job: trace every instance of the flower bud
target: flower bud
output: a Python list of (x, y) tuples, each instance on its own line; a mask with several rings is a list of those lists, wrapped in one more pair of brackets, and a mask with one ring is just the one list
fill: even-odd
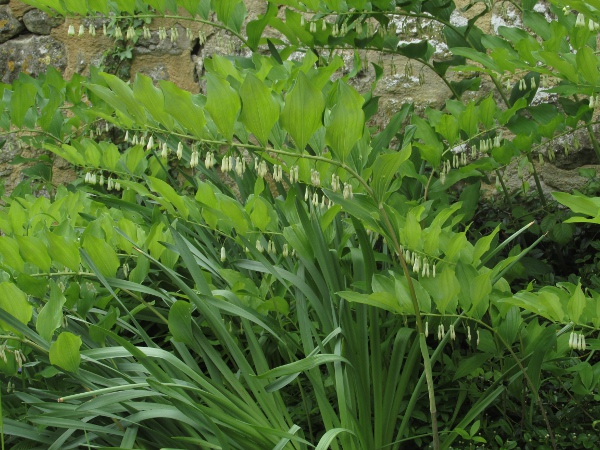
[(226, 260), (226, 251), (224, 246), (222, 246), (220, 252), (220, 256), (221, 262), (227, 261)]
[(75, 29), (73, 25), (71, 25), (73, 24), (69, 25), (68, 30), (68, 36), (74, 36), (75, 34)]

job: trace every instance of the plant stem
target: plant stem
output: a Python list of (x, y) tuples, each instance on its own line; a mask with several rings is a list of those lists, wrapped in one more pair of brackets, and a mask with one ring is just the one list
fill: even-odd
[(499, 169), (495, 169), (496, 174), (501, 184), (503, 191), (505, 197), (508, 205), (511, 210), (513, 209), (512, 202), (510, 196), (510, 194), (505, 184), (502, 176), (500, 173)]
[(546, 200), (537, 172), (532, 156), (531, 152), (527, 152), (527, 158), (533, 170), (532, 176), (533, 175), (536, 186), (536, 189), (542, 205), (544, 209), (548, 206)]

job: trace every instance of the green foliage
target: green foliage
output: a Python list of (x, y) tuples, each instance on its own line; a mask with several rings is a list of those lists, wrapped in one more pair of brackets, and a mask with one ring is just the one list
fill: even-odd
[[(513, 436), (556, 447), (564, 442), (553, 429), (562, 431), (561, 414), (597, 398), (598, 372), (598, 339), (588, 339), (600, 325), (600, 295), (578, 279), (533, 284), (524, 267), (533, 267), (544, 235), (564, 246), (578, 233), (577, 223), (598, 224), (600, 203), (582, 194), (557, 193), (554, 198), (577, 213), (567, 220), (556, 210), (535, 226), (517, 194), (501, 189), (513, 223), (480, 226), (482, 210), (478, 203), (481, 184), (513, 161), (521, 173), (523, 196), (530, 193), (524, 173), (532, 175), (544, 214), (550, 211), (533, 162), (545, 145), (593, 125), (593, 106), (598, 76), (594, 26), (582, 27), (555, 2), (551, 21), (524, 5), (523, 24), (531, 31), (501, 26), (497, 35), (485, 35), (471, 19), (465, 28), (452, 25), (453, 2), (325, 1), (275, 1), (240, 34), (246, 11), (243, 1), (174, 0), (90, 2), (27, 0), (30, 5), (61, 14), (115, 14), (130, 21), (177, 14), (180, 5), (197, 21), (223, 29), (253, 52), (249, 57), (214, 56), (206, 61), (206, 93), (196, 95), (137, 74), (131, 82), (98, 70), (66, 81), (54, 70), (36, 79), (25, 76), (3, 87), (0, 127), (30, 146), (47, 150), (84, 172), (69, 186), (52, 186), (51, 176), (40, 176), (50, 197), (36, 196), (25, 183), (5, 200), (0, 212), (0, 324), (5, 342), (0, 353), (0, 370), (9, 381), (2, 396), (4, 437), (11, 446), (29, 444), (47, 448), (94, 446), (110, 448), (345, 449), (401, 448), (409, 441), (418, 448), (484, 444), (511, 449)], [(412, 105), (404, 104), (380, 132), (366, 122), (378, 111), (374, 90), (361, 94), (352, 85), (360, 70), (371, 70), (358, 49), (404, 56), (437, 73), (453, 94), (441, 109), (428, 108), (419, 116)], [(443, 37), (454, 57), (439, 62), (422, 28), (426, 18)], [(399, 46), (396, 16), (416, 22), (420, 41)], [(462, 101), (465, 90), (477, 91), (483, 78), (493, 81), (497, 93)], [(336, 48), (355, 49), (355, 67), (340, 72), (344, 62), (330, 51)], [(576, 5), (588, 21), (600, 22), (596, 9), (583, 2)], [(539, 89), (557, 95), (556, 103), (537, 102)], [(448, 74), (458, 70), (475, 75), (461, 81), (451, 80)], [(281, 33), (287, 40), (262, 36), (268, 27)], [(112, 21), (108, 27), (117, 39), (119, 23)], [(138, 35), (123, 39), (133, 46)], [(383, 67), (373, 65), (379, 80)], [(555, 413), (546, 404), (564, 407)], [(585, 431), (594, 428), (587, 416)], [(486, 429), (500, 429), (495, 438)]]

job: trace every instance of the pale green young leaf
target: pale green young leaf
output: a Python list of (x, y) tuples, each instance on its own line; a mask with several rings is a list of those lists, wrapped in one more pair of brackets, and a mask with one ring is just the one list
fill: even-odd
[(240, 119), (249, 131), (259, 140), (262, 145), (266, 146), (271, 130), (279, 118), (279, 106), (273, 97), (270, 89), (250, 72), (246, 77), (240, 89), (240, 96), (242, 100), (242, 109)]
[(365, 115), (362, 107), (364, 100), (362, 96), (354, 89), (348, 85), (342, 80), (338, 80), (334, 88), (333, 101), (334, 105), (331, 111), (330, 121), (326, 128), (326, 144), (330, 146), (334, 154), (339, 160), (344, 161), (349, 154), (356, 143), (363, 135)]
[(51, 260), (45, 245), (39, 238), (32, 236), (15, 236), (20, 249), (22, 257), (28, 262), (40, 268), (45, 272), (50, 272)]
[(579, 282), (572, 295), (568, 302), (567, 309), (570, 321), (577, 323), (581, 317), (586, 305), (586, 299), (582, 289), (581, 283)]
[(115, 277), (118, 268), (120, 264), (119, 259), (114, 249), (104, 241), (90, 234), (85, 237), (83, 248), (89, 255), (101, 274), (105, 277)]
[(49, 354), (50, 363), (70, 372), (76, 372), (80, 365), (81, 359), (80, 348), (82, 344), (81, 338), (69, 332), (62, 332), (57, 339), (50, 347)]
[(48, 243), (48, 251), (52, 260), (74, 271), (78, 271), (81, 259), (80, 258), (78, 245), (74, 242), (62, 236), (47, 231), (46, 236)]
[(281, 124), (286, 131), (291, 135), (298, 150), (303, 151), (309, 140), (312, 136), (322, 125), (322, 117), (325, 106), (325, 102), (321, 91), (312, 86), (307, 77), (302, 71), (300, 71), (295, 85), (286, 97), (285, 105), (281, 115)]
[[(31, 320), (33, 312), (33, 308), (27, 299), (27, 295), (15, 285), (10, 282), (7, 281), (0, 283), (0, 309), (2, 309), (11, 315), (20, 322), (25, 325)], [(0, 321), (0, 327), (6, 331), (16, 331), (13, 328), (2, 321)]]
[(61, 290), (54, 280), (50, 280), (50, 298), (38, 315), (36, 322), (36, 329), (40, 336), (47, 341), (50, 342), (55, 331), (55, 330), (61, 326), (63, 317), (62, 308), (66, 301), (66, 299)]
[(206, 74), (207, 82), (207, 99), (206, 108), (218, 129), (229, 142), (233, 137), (234, 124), (241, 108), (241, 101), (239, 95), (230, 85), (226, 80), (215, 75), (209, 73)]
[(566, 206), (576, 213), (584, 214), (589, 216), (596, 217), (600, 214), (600, 198), (594, 198), (586, 196), (580, 193), (570, 194), (563, 192), (553, 192), (552, 195), (558, 202)]

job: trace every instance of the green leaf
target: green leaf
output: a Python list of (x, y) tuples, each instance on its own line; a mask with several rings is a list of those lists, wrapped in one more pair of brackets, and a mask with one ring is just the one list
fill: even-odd
[(217, 127), (226, 139), (231, 142), (233, 135), (234, 124), (241, 108), (241, 103), (239, 95), (230, 85), (227, 81), (213, 74), (206, 73), (207, 85), (207, 100), (205, 108), (210, 114)]
[(391, 294), (384, 292), (378, 292), (370, 295), (347, 291), (343, 291), (336, 293), (341, 297), (350, 302), (364, 304), (386, 310), (396, 314), (400, 314), (404, 312), (400, 306), (398, 300)]
[(248, 47), (255, 52), (257, 50), (260, 40), (262, 34), (267, 24), (269, 23), (270, 19), (276, 16), (278, 11), (277, 6), (273, 3), (269, 1), (267, 8), (267, 12), (258, 19), (248, 22), (246, 29)]
[(333, 441), (339, 434), (344, 433), (348, 433), (355, 436), (355, 433), (348, 429), (342, 428), (334, 428), (329, 430), (321, 437), (315, 450), (327, 450)]
[(425, 145), (415, 144), (420, 151), (422, 158), (429, 162), (432, 166), (436, 167), (440, 166), (443, 149), (443, 145), (436, 133), (427, 121), (414, 114), (411, 118), (411, 123), (417, 127), (417, 131), (415, 133), (415, 137), (422, 140)]
[[(491, 270), (487, 272), (479, 275), (471, 281), (470, 289), (470, 293), (472, 304), (470, 312), (473, 316), (478, 318), (482, 316), (481, 310), (487, 310), (487, 301), (492, 290), (491, 277), (493, 273)], [(482, 301), (485, 308), (481, 308)]]
[(123, 104), (126, 108), (130, 116), (137, 122), (142, 125), (145, 125), (147, 121), (145, 110), (139, 102), (134, 96), (131, 88), (121, 79), (114, 75), (106, 73), (99, 73), (101, 75), (117, 97), (119, 103)]
[(152, 79), (139, 73), (136, 76), (133, 86), (133, 95), (146, 109), (157, 123), (163, 125), (169, 130), (171, 130), (173, 126), (173, 119), (171, 115), (166, 112), (165, 105), (165, 99), (162, 91), (154, 86)]
[[(11, 282), (4, 282), (0, 284), (0, 308), (11, 315), (20, 322), (26, 326), (31, 319), (33, 312), (33, 308), (27, 299), (27, 295)], [(0, 320), (0, 327), (6, 331), (11, 331), (18, 333), (13, 327), (9, 326), (4, 322)]]
[(342, 80), (338, 80), (334, 89), (334, 105), (331, 111), (330, 123), (326, 127), (326, 144), (330, 146), (332, 151), (339, 160), (344, 161), (351, 151), (353, 146), (363, 136), (364, 122), (364, 111), (362, 110), (363, 98), (358, 92), (348, 85)]
[(454, 269), (447, 265), (434, 281), (439, 288), (430, 292), (433, 298), (437, 308), (441, 315), (446, 313), (448, 305), (452, 302), (457, 302), (457, 297), (461, 291), (461, 287), (455, 274)]
[(57, 262), (73, 271), (79, 271), (80, 259), (78, 244), (66, 238), (47, 231), (46, 236), (49, 244), (48, 248), (49, 254), (53, 261)]
[(463, 56), (484, 66), (485, 68), (490, 69), (496, 72), (501, 73), (503, 72), (499, 66), (488, 56), (484, 53), (471, 48), (461, 47), (455, 47), (450, 49), (454, 55)]
[(103, 240), (96, 237), (88, 233), (85, 237), (83, 248), (89, 255), (91, 259), (98, 269), (101, 274), (105, 277), (115, 278), (117, 270), (120, 265), (119, 259), (114, 249)]
[(273, 97), (270, 89), (261, 81), (250, 72), (246, 77), (240, 89), (240, 96), (243, 104), (240, 119), (251, 133), (259, 140), (262, 145), (266, 146), (271, 130), (279, 118), (279, 106)]
[(49, 354), (50, 363), (70, 372), (76, 372), (80, 366), (81, 358), (80, 352), (79, 350), (82, 344), (81, 338), (69, 332), (62, 332), (57, 339), (50, 347)]
[(45, 245), (42, 240), (33, 236), (15, 236), (21, 250), (21, 254), (26, 261), (40, 268), (45, 272), (50, 272), (51, 261), (52, 262)]
[(490, 359), (494, 355), (487, 353), (479, 353), (469, 358), (462, 359), (453, 377), (453, 381), (464, 377), (470, 374), (481, 367), (484, 363)]
[(158, 193), (160, 197), (160, 202), (167, 202), (174, 207), (181, 215), (185, 219), (187, 219), (189, 215), (189, 210), (184, 201), (170, 185), (160, 179), (149, 176), (147, 178), (150, 189)]
[(475, 135), (478, 131), (479, 113), (479, 107), (476, 106), (474, 101), (469, 102), (464, 111), (460, 114), (459, 119), (460, 128), (470, 137)]
[(250, 216), (253, 224), (261, 231), (265, 231), (268, 224), (270, 223), (271, 219), (267, 202), (261, 197), (256, 197), (254, 200), (253, 210)]
[(13, 239), (9, 237), (5, 236), (0, 236), (0, 255), (2, 258), (2, 262), (7, 265), (20, 272), (24, 272), (24, 262), (19, 253), (19, 244)]
[(411, 145), (408, 145), (398, 152), (380, 155), (375, 161), (373, 165), (373, 181), (372, 186), (375, 196), (378, 201), (382, 201), (393, 178), (400, 168), (401, 164), (407, 160), (411, 156), (412, 150)]
[(50, 280), (50, 298), (38, 315), (36, 323), (36, 329), (39, 335), (48, 342), (50, 342), (55, 330), (61, 326), (63, 317), (62, 308), (66, 301), (66, 299), (61, 290), (54, 280)]
[(15, 83), (14, 90), (12, 94), (10, 102), (10, 111), (12, 124), (19, 128), (23, 126), (25, 117), (30, 108), (35, 105), (35, 99), (38, 87), (35, 84), (34, 80), (28, 77), (22, 77)]
[(304, 72), (299, 71), (296, 83), (295, 85), (286, 97), (285, 105), (281, 115), (281, 124), (286, 131), (291, 135), (298, 150), (303, 151), (312, 135), (322, 126), (322, 117), (325, 106), (325, 102), (321, 91), (312, 86)]
[(567, 306), (567, 310), (570, 320), (576, 323), (578, 323), (582, 313), (584, 311), (586, 304), (586, 299), (582, 289), (581, 283), (579, 282), (572, 296), (569, 300)]
[(192, 330), (192, 323), (191, 312), (193, 308), (189, 302), (178, 300), (169, 308), (168, 323), (169, 330), (175, 340), (182, 342), (189, 346), (193, 346), (195, 341)]
[(566, 206), (576, 213), (579, 213), (595, 217), (600, 214), (600, 198), (591, 198), (580, 193), (572, 194), (561, 192), (555, 192), (551, 194), (558, 202)]
[(317, 355), (312, 355), (300, 360), (273, 369), (256, 376), (260, 379), (273, 378), (295, 374), (307, 371), (320, 365), (335, 362), (343, 362), (350, 365), (349, 361), (345, 358), (341, 356), (333, 354), (319, 354)]
[(163, 93), (166, 113), (173, 117), (179, 124), (195, 136), (201, 139), (204, 126), (206, 125), (206, 120), (203, 109), (194, 102), (191, 93), (181, 89), (171, 82), (160, 80), (159, 85)]
[(595, 86), (598, 80), (599, 75), (598, 66), (598, 59), (596, 55), (592, 49), (588, 46), (584, 46), (577, 51), (576, 57), (577, 67), (579, 71), (587, 82)]

